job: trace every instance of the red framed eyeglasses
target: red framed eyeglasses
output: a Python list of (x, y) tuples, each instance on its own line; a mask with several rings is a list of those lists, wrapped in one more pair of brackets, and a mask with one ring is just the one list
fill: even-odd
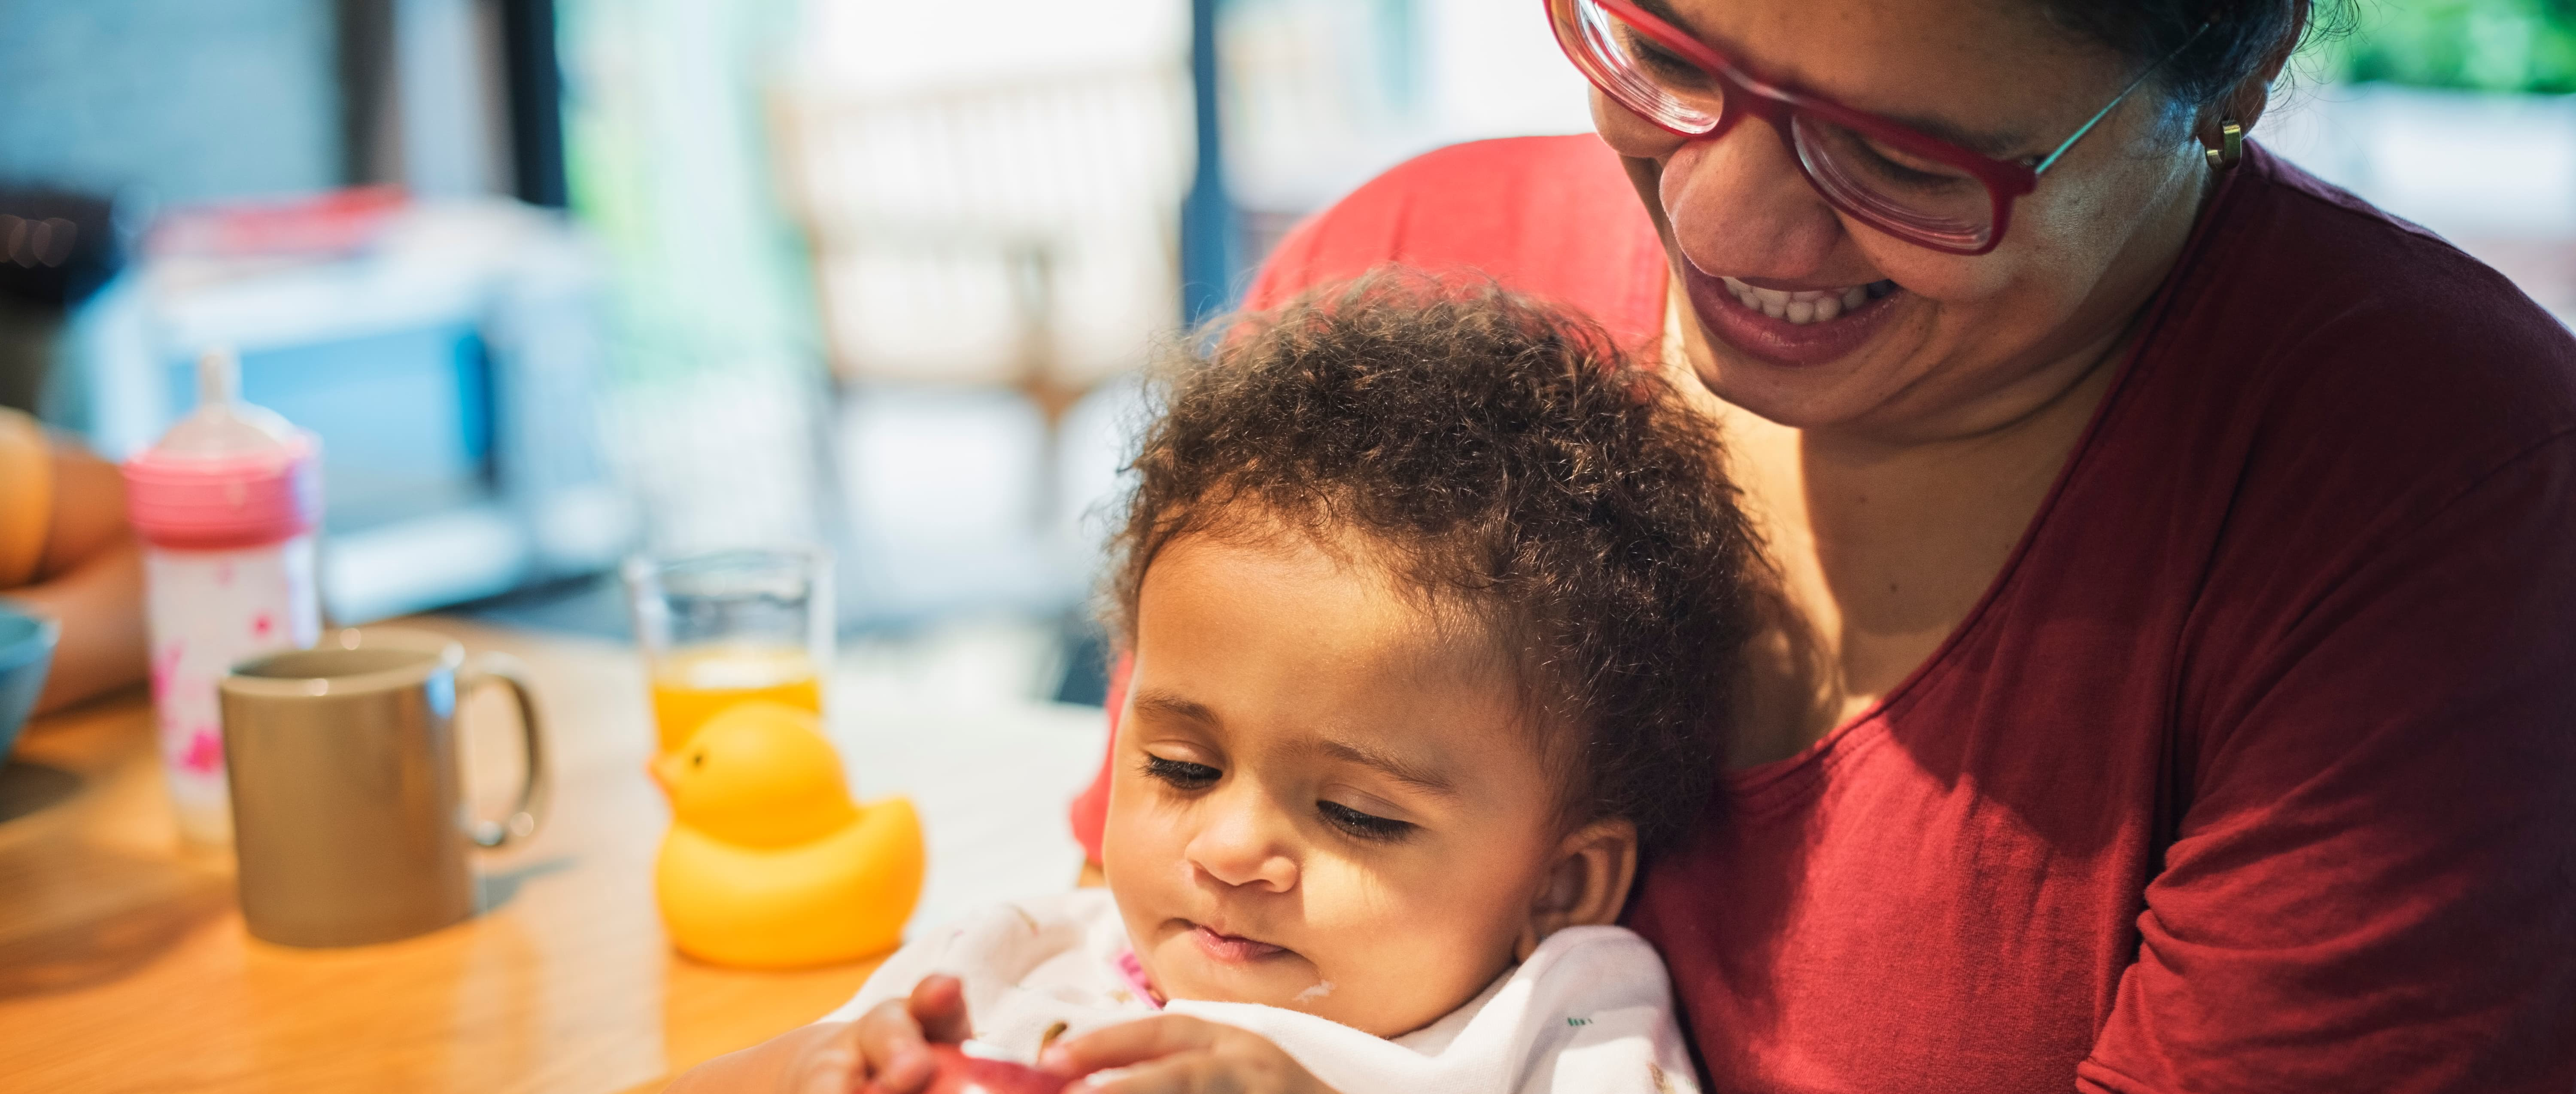
[(2121, 92), (2047, 156), (2024, 160), (1995, 158), (1822, 97), (1767, 83), (1693, 37), (1627, 0), (1545, 0), (1556, 37), (1569, 59), (1610, 99), (1660, 128), (1686, 138), (1720, 136), (1748, 117), (1764, 120), (1782, 137), (1811, 186), (1833, 207), (1897, 238), (1944, 253), (1979, 256), (1994, 249), (2005, 233), (2014, 199), (2035, 189), (2039, 178), (2151, 76), (2205, 33), (2206, 26), (2132, 80)]

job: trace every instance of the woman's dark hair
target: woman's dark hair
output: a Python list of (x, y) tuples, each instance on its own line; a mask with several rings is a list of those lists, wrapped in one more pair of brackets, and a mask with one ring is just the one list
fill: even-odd
[[(2157, 82), (2174, 106), (2194, 112), (2216, 103), (2230, 90), (2261, 68), (2274, 53), (2292, 48), (2314, 22), (2340, 27), (2341, 0), (2038, 0), (2050, 19), (2060, 28), (2115, 51), (2141, 69), (2191, 44), (2163, 68)], [(2197, 40), (2191, 38), (2205, 23), (2210, 29)]]
[(1698, 813), (1717, 777), (1739, 653), (1753, 630), (1752, 534), (1719, 470), (1717, 441), (1652, 370), (1634, 366), (1596, 325), (1486, 283), (1460, 283), (1389, 270), (1304, 294), (1278, 310), (1226, 319), (1199, 340), (1207, 359), (1178, 359), (1153, 381), (1159, 413), (1141, 439), (1106, 605), (1113, 632), (1132, 644), (1140, 588), (1157, 554), (1183, 536), (1305, 535), (1329, 552), (1363, 544), (1366, 563), (1507, 660), (1542, 754), (1570, 773), (1559, 806), (1568, 825), (1608, 816), (1629, 819), (1652, 849)]

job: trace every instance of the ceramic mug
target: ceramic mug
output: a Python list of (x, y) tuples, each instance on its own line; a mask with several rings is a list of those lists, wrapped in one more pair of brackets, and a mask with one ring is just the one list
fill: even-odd
[[(390, 628), (339, 631), (311, 649), (269, 655), (239, 665), (219, 685), (241, 904), (246, 924), (254, 937), (295, 946), (344, 946), (392, 940), (444, 927), (474, 914), (476, 901), (471, 848), (497, 848), (534, 834), (543, 805), (546, 784), (540, 722), (531, 690), (510, 661), (488, 653), (469, 660), (460, 644), (437, 634)], [(455, 728), (458, 699), (490, 684), (508, 688), (518, 702), (527, 775), (506, 821), (474, 821), (467, 815)]]

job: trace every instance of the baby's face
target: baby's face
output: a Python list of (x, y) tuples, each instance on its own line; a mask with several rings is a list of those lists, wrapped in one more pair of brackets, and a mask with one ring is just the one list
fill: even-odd
[(1533, 926), (1533, 906), (1562, 885), (1557, 787), (1520, 719), (1511, 677), (1492, 657), (1442, 641), (1430, 618), (1365, 569), (1353, 569), (1295, 535), (1253, 545), (1192, 536), (1171, 545), (1151, 563), (1137, 604), (1134, 671), (1118, 734), (1103, 865), (1142, 965), (1166, 997), (1263, 1003), (1311, 1012), (1383, 1037), (1413, 1031), (1462, 1004), (1508, 966)]

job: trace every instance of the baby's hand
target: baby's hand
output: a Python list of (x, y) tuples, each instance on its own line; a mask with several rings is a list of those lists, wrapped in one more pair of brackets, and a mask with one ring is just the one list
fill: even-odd
[[(953, 976), (935, 975), (922, 979), (907, 999), (886, 1001), (867, 1011), (853, 1026), (852, 1046), (858, 1065), (850, 1077), (872, 1079), (879, 1094), (914, 1094), (928, 1086), (938, 1067), (927, 1047), (928, 1042), (962, 1043), (970, 1032), (961, 982)], [(835, 1094), (855, 1086), (847, 1082), (837, 1087), (787, 1086), (800, 1094), (807, 1089), (828, 1090)]]
[(728, 1092), (768, 1094), (847, 1094), (872, 1081), (871, 1090), (885, 1094), (916, 1094), (927, 1086), (938, 1066), (927, 1046), (930, 1041), (959, 1042), (966, 1036), (967, 1023), (961, 983), (951, 976), (931, 976), (920, 982), (909, 998), (883, 1002), (854, 1022), (811, 1025), (733, 1054), (711, 1060), (677, 1079), (665, 1094), (714, 1094)]
[(1068, 1094), (1334, 1094), (1330, 1089), (1274, 1043), (1254, 1033), (1182, 1015), (1167, 1014), (1102, 1029), (1052, 1047), (1041, 1056), (1040, 1067), (1062, 1075), (1077, 1076), (1108, 1068), (1126, 1068), (1117, 1075), (1082, 1081), (1067, 1087)]

